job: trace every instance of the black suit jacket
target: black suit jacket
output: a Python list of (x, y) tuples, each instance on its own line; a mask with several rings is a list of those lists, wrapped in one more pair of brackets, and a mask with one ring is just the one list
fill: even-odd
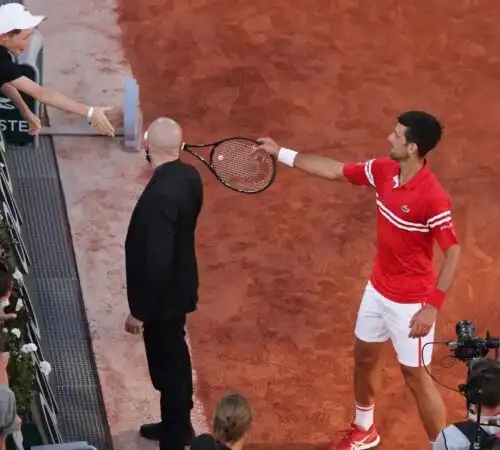
[(199, 172), (192, 166), (177, 160), (159, 166), (141, 195), (132, 214), (126, 238), (125, 247), (127, 290), (129, 307), (132, 315), (145, 323), (166, 319), (194, 311), (197, 307), (199, 282), (195, 246), (195, 230), (203, 202), (203, 188)]

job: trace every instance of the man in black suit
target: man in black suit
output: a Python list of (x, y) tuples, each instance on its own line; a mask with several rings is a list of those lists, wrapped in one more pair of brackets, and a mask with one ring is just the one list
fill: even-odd
[(183, 450), (185, 445), (189, 445), (194, 435), (189, 414), (193, 406), (193, 388), (190, 356), (185, 337), (186, 315), (196, 309), (198, 298), (198, 273), (195, 246), (195, 231), (197, 220), (203, 204), (203, 187), (199, 173), (194, 167), (181, 161), (179, 152), (182, 144), (182, 130), (176, 122), (167, 118), (160, 118), (151, 124), (146, 133), (145, 145), (154, 169), (153, 175), (140, 197), (132, 214), (125, 243), (127, 289), (130, 312), (125, 325), (126, 331), (132, 334), (143, 333), (149, 371), (153, 386), (161, 393), (161, 422), (141, 426), (140, 435), (146, 438), (160, 441), (160, 450)]

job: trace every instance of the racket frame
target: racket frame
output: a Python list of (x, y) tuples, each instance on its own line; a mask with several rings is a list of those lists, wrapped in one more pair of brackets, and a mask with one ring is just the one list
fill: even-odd
[[(182, 143), (181, 150), (191, 154), (199, 160), (209, 169), (219, 182), (228, 188), (236, 192), (247, 194), (255, 194), (262, 193), (272, 185), (276, 177), (277, 171), (277, 164), (276, 159), (273, 155), (268, 155), (270, 158), (273, 170), (272, 171), (272, 177), (266, 186), (262, 189), (255, 191), (247, 191), (238, 189), (230, 185), (220, 178), (212, 164), (214, 154), (217, 147), (225, 142), (235, 140), (244, 140), (255, 144), (259, 144), (255, 139), (242, 136), (236, 136), (232, 137), (226, 138), (215, 142), (206, 144), (194, 144)], [(206, 148), (211, 146), (212, 148), (207, 158), (189, 149)]]

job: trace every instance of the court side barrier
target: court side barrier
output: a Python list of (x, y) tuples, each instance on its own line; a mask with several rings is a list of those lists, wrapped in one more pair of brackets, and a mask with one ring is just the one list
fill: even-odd
[[(49, 377), (45, 372), (46, 364), (50, 359), (45, 356), (51, 351), (45, 346), (36, 313), (35, 305), (38, 300), (35, 282), (30, 272), (31, 260), (23, 236), (23, 218), (16, 201), (15, 190), (8, 167), (9, 149), (2, 132), (0, 130), (0, 245), (2, 262), (14, 275), (14, 282), (8, 305), (4, 305), (4, 311), (8, 313), (15, 312), (17, 317), (4, 323), (1, 331), (11, 358), (7, 367), (10, 387), (16, 395), (18, 412), (23, 420), (21, 432), (24, 449), (32, 446), (59, 443), (63, 442), (57, 420), (59, 408)], [(7, 438), (6, 445), (7, 450), (17, 450), (16, 442), (20, 435), (15, 433)], [(24, 344), (33, 344), (37, 347), (27, 354), (20, 350)], [(26, 397), (26, 386), (31, 386), (31, 390)]]
[(43, 51), (45, 43), (42, 34), (37, 30), (35, 30), (32, 35), (28, 49), (18, 57), (18, 62), (21, 64), (26, 64), (34, 67), (37, 75), (37, 79), (39, 84), (43, 84), (44, 63), (43, 56)]

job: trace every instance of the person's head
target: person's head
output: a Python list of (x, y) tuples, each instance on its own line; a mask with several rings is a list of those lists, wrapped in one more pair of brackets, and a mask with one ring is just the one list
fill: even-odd
[(425, 158), (430, 151), (435, 148), (442, 136), (442, 126), (438, 119), (432, 115), (421, 111), (407, 111), (399, 116), (395, 128), (388, 138), (391, 147), (390, 152), (390, 157), (394, 160), (402, 162), (407, 161), (411, 159), (418, 160)]
[(146, 155), (154, 166), (167, 162), (179, 159), (179, 154), (182, 143), (182, 130), (179, 124), (170, 118), (164, 117), (160, 117), (151, 123), (144, 135), (144, 146)]
[(214, 437), (224, 444), (233, 446), (238, 443), (243, 443), (246, 434), (251, 427), (253, 418), (250, 406), (246, 398), (241, 394), (237, 392), (231, 392), (223, 396), (219, 401), (216, 407), (213, 426), (214, 430)]
[(4, 46), (13, 54), (18, 55), (26, 51), (29, 45), (31, 36), (34, 30), (45, 18), (45, 16), (37, 16), (30, 13), (22, 4), (14, 3), (9, 3), (0, 6), (0, 45)]
[(467, 380), (466, 389), (466, 396), (469, 402), (474, 406), (481, 405), (481, 416), (500, 416), (500, 362), (496, 360), (486, 359), (482, 359), (477, 361), (473, 364)]

